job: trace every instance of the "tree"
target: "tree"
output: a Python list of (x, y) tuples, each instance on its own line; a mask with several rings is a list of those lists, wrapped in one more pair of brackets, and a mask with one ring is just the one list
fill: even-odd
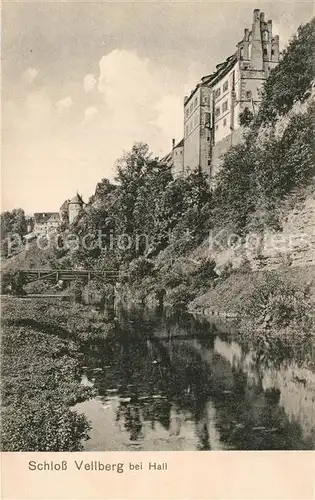
[(8, 211), (1, 213), (1, 240), (5, 239), (5, 238), (11, 234), (16, 234), (21, 237), (27, 233), (27, 224), (24, 210), (20, 208), (15, 209), (11, 212)]
[(310, 22), (299, 27), (296, 35), (292, 38), (290, 43), (287, 48), (283, 51), (281, 61), (271, 73), (264, 86), (262, 103), (257, 117), (256, 124), (267, 123), (274, 123), (278, 115), (282, 116), (290, 110), (295, 102), (302, 101), (308, 97), (308, 92), (315, 77), (315, 17)]
[(246, 106), (242, 113), (240, 113), (239, 118), (239, 122), (241, 126), (248, 127), (252, 121), (254, 117), (254, 115)]

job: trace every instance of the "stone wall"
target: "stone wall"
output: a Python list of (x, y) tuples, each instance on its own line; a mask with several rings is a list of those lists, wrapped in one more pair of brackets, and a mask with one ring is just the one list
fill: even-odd
[(230, 147), (235, 145), (241, 142), (243, 129), (242, 128), (238, 128), (226, 137), (213, 145), (212, 154), (211, 178), (213, 179), (218, 172), (222, 163), (224, 155)]
[(219, 274), (228, 267), (238, 269), (246, 263), (247, 267), (253, 271), (266, 270), (273, 270), (285, 265), (296, 267), (303, 267), (315, 265), (315, 178), (303, 198), (296, 195), (287, 201), (287, 205), (283, 207), (281, 220), (282, 230), (277, 232), (268, 229), (261, 233), (247, 235), (246, 241), (242, 241), (228, 229), (211, 233), (207, 239), (190, 255), (190, 262), (197, 262), (201, 259), (214, 259), (216, 263), (216, 270)]
[[(222, 248), (208, 246), (208, 255), (215, 259), (219, 271), (229, 265), (234, 268), (239, 268), (244, 262), (248, 263), (253, 271), (262, 270), (271, 270), (276, 269), (282, 265), (289, 265), (293, 267), (315, 265), (315, 183), (309, 187), (307, 197), (303, 200), (295, 201), (294, 205), (283, 214), (282, 219), (282, 231), (277, 231), (267, 230), (263, 233), (259, 235), (253, 234), (248, 235), (245, 242), (236, 241), (235, 245), (222, 245)], [(223, 242), (228, 241), (228, 236), (225, 238), (223, 234)]]

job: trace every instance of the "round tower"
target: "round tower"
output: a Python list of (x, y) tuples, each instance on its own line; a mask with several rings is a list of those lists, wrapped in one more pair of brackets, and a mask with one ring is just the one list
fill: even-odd
[(71, 224), (79, 214), (80, 213), (83, 206), (83, 201), (80, 195), (78, 193), (69, 201), (68, 205), (69, 217), (69, 223)]

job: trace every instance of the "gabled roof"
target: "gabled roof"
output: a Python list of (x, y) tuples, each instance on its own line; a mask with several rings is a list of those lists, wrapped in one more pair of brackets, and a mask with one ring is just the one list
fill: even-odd
[(234, 65), (237, 60), (237, 55), (235, 52), (234, 54), (228, 57), (224, 62), (217, 65), (216, 67), (217, 69), (213, 74), (203, 77), (202, 80), (203, 83), (209, 85), (209, 84), (213, 85), (214, 84), (229, 72), (230, 70)]
[(69, 200), (65, 200), (60, 207), (60, 211), (61, 210), (68, 208)]
[(179, 147), (183, 147), (184, 145), (184, 138), (180, 140), (176, 146), (174, 146), (174, 150), (175, 149)]
[(43, 212), (39, 213), (34, 213), (34, 219), (36, 224), (44, 224), (48, 222), (48, 221), (55, 222), (59, 222), (60, 219), (59, 214), (58, 212)]

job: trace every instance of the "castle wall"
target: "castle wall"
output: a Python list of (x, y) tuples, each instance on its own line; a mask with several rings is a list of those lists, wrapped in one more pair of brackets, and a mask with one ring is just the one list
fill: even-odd
[(172, 173), (174, 178), (180, 177), (183, 173), (184, 167), (184, 146), (178, 146), (173, 149), (173, 150)]
[(187, 173), (192, 171), (199, 167), (204, 171), (210, 171), (210, 131), (206, 124), (210, 124), (210, 89), (204, 86), (200, 86), (196, 90), (186, 102), (184, 112), (185, 119), (184, 126), (184, 172)]
[[(234, 129), (238, 127), (238, 122), (234, 119), (237, 115), (237, 110), (235, 110), (241, 91), (241, 87), (239, 65), (238, 60), (232, 69), (213, 86), (214, 110), (214, 139), (215, 143), (221, 141), (231, 133), (231, 129)], [(232, 95), (233, 89), (236, 95), (235, 103)]]
[(79, 214), (81, 209), (81, 206), (78, 204), (73, 203), (69, 203), (69, 223), (71, 224), (74, 220)]
[(230, 132), (230, 134), (220, 141), (214, 144), (212, 150), (212, 165), (211, 174), (212, 184), (214, 184), (214, 178), (217, 174), (219, 170), (223, 160), (224, 155), (230, 147), (238, 144), (242, 140), (243, 131), (241, 127), (239, 127), (234, 131)]

